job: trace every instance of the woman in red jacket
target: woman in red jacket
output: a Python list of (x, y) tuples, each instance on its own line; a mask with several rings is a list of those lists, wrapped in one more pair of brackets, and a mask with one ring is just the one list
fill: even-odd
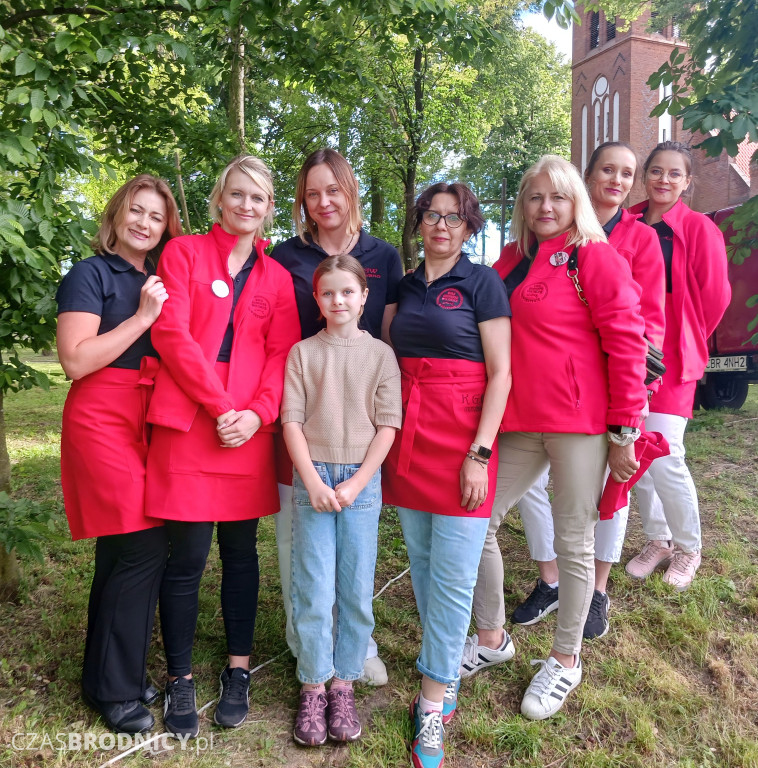
[(161, 621), (169, 675), (164, 712), (165, 729), (178, 736), (195, 737), (199, 728), (190, 660), (198, 610), (198, 591), (216, 521), (222, 569), (221, 597), (229, 660), (221, 676), (221, 694), (213, 720), (221, 726), (236, 727), (244, 721), (248, 712), (249, 662), (256, 613), (259, 578), (256, 539), (258, 518), (277, 512), (279, 506), (274, 459), (273, 433), (281, 402), (286, 355), (299, 337), (292, 279), (285, 269), (264, 254), (263, 228), (272, 221), (274, 201), (271, 175), (264, 162), (245, 154), (229, 163), (211, 193), (210, 211), (216, 222), (209, 234), (177, 238), (164, 253), (159, 270), (170, 297), (153, 332), (153, 341), (162, 358), (147, 419), (154, 425), (148, 464), (146, 508), (149, 515), (165, 520), (171, 547), (160, 596)]
[(73, 382), (64, 406), (61, 445), (62, 488), (72, 539), (96, 538), (94, 571), (88, 606), (88, 624), (82, 676), (82, 691), (85, 701), (97, 711), (113, 731), (133, 733), (149, 730), (155, 721), (146, 707), (159, 693), (146, 687), (145, 667), (167, 547), (165, 531), (160, 521), (146, 517), (144, 507), (147, 436), (145, 408), (158, 362), (149, 331), (168, 296), (155, 271), (155, 265), (166, 242), (182, 232), (176, 203), (166, 182), (144, 173), (123, 185), (109, 202), (93, 244), (97, 254), (74, 264), (57, 291), (58, 311), (57, 341), (60, 364)]
[(685, 461), (683, 438), (687, 420), (691, 417), (697, 380), (702, 377), (708, 358), (707, 340), (721, 319), (731, 297), (723, 235), (711, 220), (687, 207), (681, 198), (690, 185), (692, 161), (689, 148), (681, 143), (668, 141), (657, 145), (644, 164), (644, 182), (649, 199), (631, 209), (656, 231), (661, 245), (666, 274), (666, 330), (663, 348), (666, 370), (661, 387), (651, 400), (645, 428), (661, 432), (669, 441), (670, 455), (656, 460), (636, 486), (640, 513), (647, 541), (642, 551), (627, 564), (626, 571), (635, 578), (646, 579), (659, 565), (669, 564), (663, 579), (681, 591), (690, 585), (701, 562), (701, 530), (696, 490)]
[(577, 169), (561, 158), (547, 155), (526, 172), (521, 182), (512, 220), (513, 243), (506, 247), (495, 267), (511, 293), (513, 383), (502, 426), (496, 498), (480, 564), (473, 605), (479, 633), (467, 639), (463, 667), (485, 649), (495, 654), (510, 642), (504, 628), (503, 561), (495, 535), (506, 511), (517, 501), (550, 463), (555, 493), (552, 507), (561, 589), (557, 626), (552, 650), (533, 679), (522, 701), (521, 712), (530, 719), (543, 719), (556, 713), (583, 676), (580, 653), (583, 629), (593, 593), (594, 573), (594, 529), (607, 463), (615, 480), (627, 481), (638, 468), (633, 449), (646, 400), (644, 382), (647, 345), (639, 309), (639, 288), (634, 282), (627, 262), (607, 243)]
[[(641, 287), (640, 308), (645, 324), (645, 337), (659, 350), (663, 348), (664, 329), (665, 275), (660, 246), (654, 232), (634, 215), (621, 207), (631, 190), (638, 171), (637, 157), (631, 147), (623, 142), (606, 142), (595, 149), (589, 160), (584, 177), (593, 207), (609, 242), (629, 264), (634, 281)], [(531, 594), (513, 613), (513, 622), (519, 624), (534, 624), (556, 609), (559, 603), (559, 572), (553, 544), (553, 530), (550, 503), (546, 488), (548, 477), (547, 471), (518, 503), (519, 509), (531, 555), (539, 564), (540, 578)], [(595, 587), (589, 612), (583, 632), (584, 640), (604, 636), (608, 630), (608, 611), (610, 603), (606, 590), (612, 564), (620, 561), (628, 516), (628, 504), (615, 513), (612, 519), (599, 521), (595, 533)], [(471, 668), (470, 675), (489, 664), (485, 660)], [(650, 395), (661, 384), (658, 379), (649, 385)]]

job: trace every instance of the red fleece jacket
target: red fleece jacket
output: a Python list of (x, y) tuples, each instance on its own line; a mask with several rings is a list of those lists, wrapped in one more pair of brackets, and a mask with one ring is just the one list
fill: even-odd
[[(512, 387), (502, 424), (503, 431), (514, 431), (602, 434), (608, 425), (639, 426), (641, 412), (646, 402), (644, 382), (647, 345), (643, 337), (645, 327), (639, 309), (640, 289), (632, 279), (628, 263), (607, 243), (591, 243), (578, 249), (579, 279), (589, 304), (582, 303), (564, 265), (557, 267), (549, 263), (551, 255), (565, 248), (566, 234), (541, 243), (528, 274), (511, 296), (512, 322)], [(505, 247), (494, 267), (504, 279), (521, 260), (522, 256), (515, 242)]]
[[(672, 276), (672, 299), (676, 316), (681, 319), (677, 349), (682, 365), (681, 383), (701, 379), (708, 360), (707, 340), (721, 319), (730, 301), (731, 291), (727, 275), (727, 260), (723, 235), (716, 225), (704, 215), (693, 211), (680, 200), (662, 218), (673, 231)], [(648, 207), (648, 200), (629, 209), (631, 214), (643, 214)]]
[[(286, 357), (292, 345), (300, 339), (298, 318), (291, 275), (263, 252), (268, 242), (261, 240), (256, 242), (257, 259), (237, 304), (233, 320), (234, 332), (227, 387), (223, 387), (215, 369), (216, 360), (229, 320), (233, 298), (233, 283), (228, 271), (228, 257), (239, 238), (229, 234), (216, 223), (209, 234), (184, 236), (172, 239), (163, 251), (158, 269), (169, 296), (152, 328), (152, 340), (161, 357), (161, 368), (155, 380), (155, 390), (148, 413), (148, 422), (188, 432), (201, 405), (214, 418), (232, 409), (251, 409), (259, 415), (265, 428), (277, 419), (281, 405)], [(230, 289), (225, 297), (218, 297), (211, 287), (215, 280), (225, 283)]]

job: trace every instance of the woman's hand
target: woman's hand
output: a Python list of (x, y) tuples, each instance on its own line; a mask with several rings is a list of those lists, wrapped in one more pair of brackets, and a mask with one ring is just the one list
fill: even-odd
[(341, 508), (335, 490), (328, 486), (319, 478), (317, 486), (314, 482), (314, 487), (307, 487), (308, 492), (311, 505), (317, 512), (329, 512), (331, 511), (340, 512)]
[(217, 417), (217, 430), (223, 447), (235, 448), (239, 447), (248, 441), (262, 425), (262, 421), (256, 412), (246, 409), (239, 411), (232, 411)]
[(168, 293), (161, 279), (156, 275), (151, 275), (147, 279), (140, 292), (140, 301), (135, 316), (144, 322), (149, 328), (160, 314), (164, 303), (168, 298)]
[(488, 482), (487, 465), (481, 463), (468, 458), (468, 455), (464, 460), (460, 473), (460, 483), (462, 495), (461, 502), (461, 506), (465, 507), (469, 512), (474, 511), (483, 504), (486, 499), (488, 490)]
[(641, 464), (636, 460), (634, 443), (622, 447), (610, 442), (608, 454), (608, 464), (611, 471), (611, 477), (616, 481), (622, 483), (627, 482), (636, 473)]

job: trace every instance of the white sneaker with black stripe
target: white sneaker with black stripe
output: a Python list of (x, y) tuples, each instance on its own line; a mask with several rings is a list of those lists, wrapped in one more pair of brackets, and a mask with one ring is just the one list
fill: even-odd
[(521, 713), (527, 718), (533, 720), (541, 720), (552, 716), (561, 708), (569, 693), (581, 682), (582, 674), (582, 667), (581, 660), (578, 656), (576, 666), (572, 668), (566, 668), (551, 656), (547, 660), (539, 659), (530, 661), (532, 665), (542, 665), (540, 669), (533, 678), (522, 700)]
[(515, 655), (515, 647), (509, 634), (505, 632), (502, 644), (498, 650), (479, 645), (479, 639), (476, 633), (466, 639), (459, 673), (462, 678), (466, 678), (485, 668), (508, 661)]

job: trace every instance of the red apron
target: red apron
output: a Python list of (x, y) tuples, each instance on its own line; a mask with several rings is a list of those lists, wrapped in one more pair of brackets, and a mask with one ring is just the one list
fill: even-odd
[[(279, 504), (274, 453), (274, 433), (260, 429), (242, 446), (235, 448), (223, 448), (218, 437), (216, 419), (211, 418), (204, 408), (199, 408), (188, 433), (153, 424), (147, 465), (146, 512), (152, 517), (190, 522), (231, 521), (258, 518), (278, 512)], [(228, 378), (229, 364), (216, 362), (215, 369), (225, 388)]]
[(72, 383), (63, 411), (61, 443), (61, 478), (66, 513), (73, 540), (134, 532), (158, 526), (162, 522), (145, 516), (145, 470), (149, 427), (145, 420), (154, 377), (159, 365), (157, 358), (144, 357), (140, 371), (106, 367)]
[(460, 471), (467, 452), (476, 435), (480, 419), (487, 381), (485, 364), (465, 360), (425, 358), (399, 358), (402, 380), (403, 425), (392, 446), (383, 467), (383, 503), (445, 515), (487, 518), (491, 513), (497, 477), (497, 442), (493, 447), (493, 454), (488, 467), (488, 495), (483, 505), (471, 513), (461, 506)]

